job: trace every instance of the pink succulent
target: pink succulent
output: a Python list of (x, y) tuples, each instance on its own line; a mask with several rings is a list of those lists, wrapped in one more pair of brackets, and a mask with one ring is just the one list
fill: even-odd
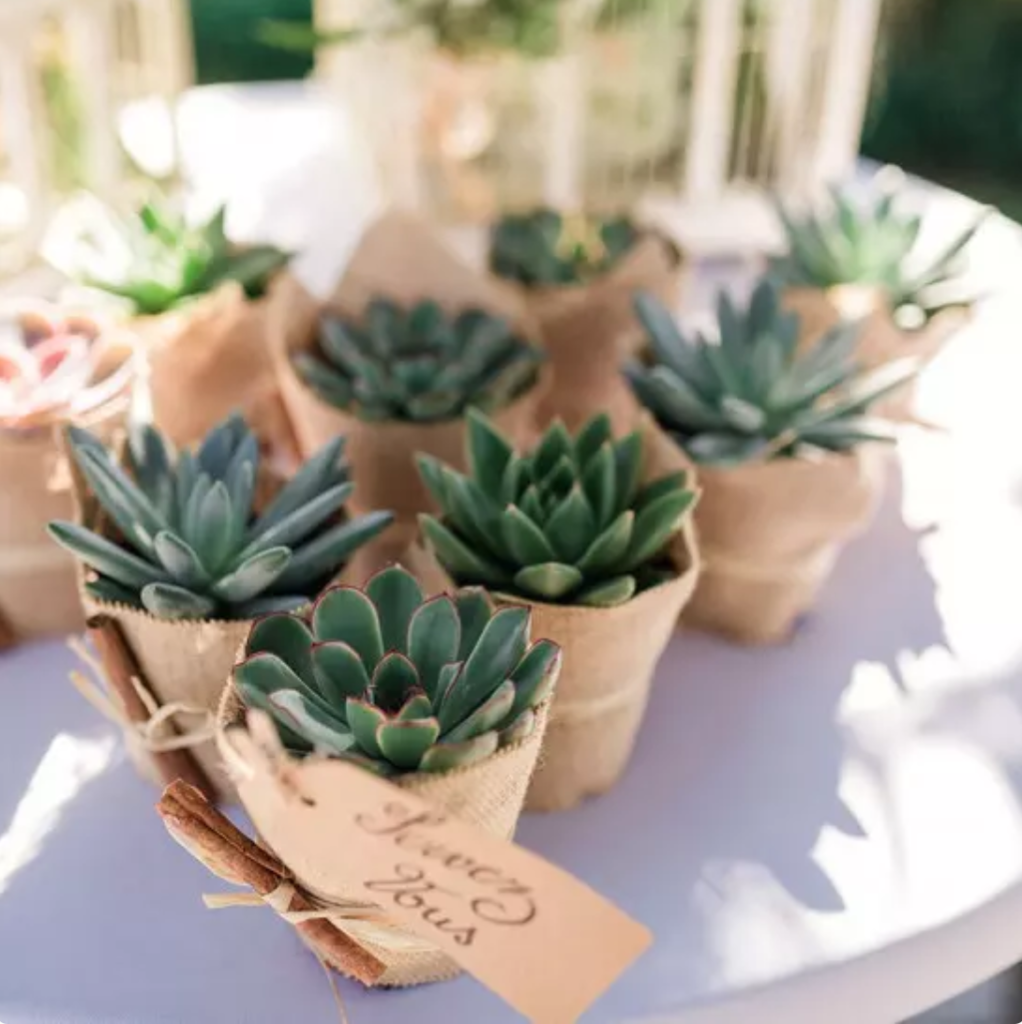
[(21, 311), (0, 321), (0, 428), (31, 428), (78, 415), (95, 408), (125, 388), (129, 371), (127, 360), (111, 374), (102, 372), (110, 350), (103, 344), (97, 324), (80, 317), (66, 320), (35, 309)]

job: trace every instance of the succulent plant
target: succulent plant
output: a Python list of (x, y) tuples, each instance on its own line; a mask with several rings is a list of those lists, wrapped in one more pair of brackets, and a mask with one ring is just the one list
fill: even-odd
[(133, 217), (121, 219), (108, 210), (109, 228), (92, 240), (97, 247), (93, 264), (109, 267), (111, 272), (103, 275), (87, 272), (81, 275), (82, 283), (127, 300), (138, 315), (156, 315), (173, 309), (228, 282), (237, 282), (250, 300), (261, 297), (275, 274), (289, 262), (291, 255), (269, 245), (235, 246), (225, 235), (225, 209), (221, 208), (206, 224), (192, 226), (168, 204), (146, 203)]
[(635, 244), (640, 236), (639, 229), (627, 218), (600, 219), (578, 215), (563, 215), (551, 209), (540, 209), (530, 213), (504, 216), (492, 228), (490, 243), (490, 268), (496, 275), (528, 286), (565, 285), (583, 283), (612, 269)]
[(878, 174), (864, 196), (858, 197), (851, 190), (832, 185), (829, 204), (797, 216), (778, 199), (775, 203), (787, 235), (788, 253), (771, 261), (773, 278), (783, 285), (823, 288), (849, 284), (878, 286), (888, 298), (898, 323), (907, 328), (918, 328), (942, 309), (969, 304), (973, 299), (961, 277), (964, 251), (991, 210), (985, 209), (937, 255), (922, 263), (916, 249), (923, 218), (899, 209), (898, 188), (903, 176), (894, 168), (885, 168)]
[(535, 383), (543, 353), (516, 335), (508, 322), (479, 309), (468, 309), (451, 320), (434, 301), (424, 301), (406, 310), (388, 300), (378, 299), (371, 302), (362, 324), (357, 327), (333, 317), (323, 318), (319, 354), (302, 353), (294, 357), (295, 368), (303, 380), (327, 403), (348, 410), (363, 420), (384, 421), (437, 422), (461, 417), (469, 406), (497, 411)]
[(777, 290), (765, 279), (757, 285), (746, 310), (737, 309), (725, 293), (718, 295), (719, 341), (684, 337), (667, 310), (649, 295), (638, 295), (635, 308), (648, 336), (649, 359), (627, 363), (624, 371), (639, 401), (650, 410), (660, 425), (696, 462), (731, 465), (758, 458), (808, 455), (825, 451), (846, 451), (865, 441), (888, 441), (893, 438), (892, 425), (865, 415), (875, 402), (904, 385), (918, 370), (914, 359), (900, 360), (863, 374), (854, 359), (858, 325), (842, 323), (821, 337), (808, 352), (798, 353), (799, 316), (781, 311)]
[(477, 762), (532, 733), (536, 708), (550, 695), (560, 668), (561, 650), (548, 639), (530, 645), (530, 611), (522, 606), (495, 610), (483, 589), (468, 589), (426, 600), (414, 576), (394, 565), (371, 577), (363, 589), (335, 586), (319, 597), (307, 619), (294, 615), (270, 615), (255, 624), (246, 643), (245, 658), (234, 670), (235, 684), (244, 704), (270, 713), (287, 748), (299, 755), (312, 752), (354, 760), (381, 774), (440, 772)]
[(607, 415), (596, 416), (573, 438), (559, 420), (553, 424), (531, 454), (519, 455), (482, 414), (471, 412), (468, 424), (468, 475), (459, 474), (429, 455), (418, 455), (421, 476), (443, 516), (420, 515), (421, 530), (443, 566), (459, 585), (475, 584), (532, 601), (604, 607), (625, 603), (637, 592), (677, 575), (661, 556), (697, 498), (682, 471), (641, 486), (642, 441), (639, 431), (615, 442)]
[(352, 552), (384, 529), (394, 519), (390, 512), (377, 511), (356, 519), (340, 515), (354, 488), (342, 457), (344, 438), (339, 436), (316, 453), (262, 510), (255, 507), (260, 455), (256, 437), (241, 418), (234, 415), (210, 431), (196, 452), (177, 452), (150, 424), (133, 425), (129, 434), (127, 473), (101, 441), (84, 429), (68, 427), (69, 450), (96, 500), (122, 534), (120, 543), (74, 523), (56, 521), (48, 526), (52, 537), (99, 574), (86, 585), (93, 598), (143, 608), (161, 619), (247, 618), (304, 605), (328, 583)]
[(74, 417), (95, 409), (126, 388), (131, 375), (130, 352), (102, 342), (97, 324), (83, 317), (62, 318), (58, 313), (27, 308), (0, 315), (0, 428), (27, 429)]

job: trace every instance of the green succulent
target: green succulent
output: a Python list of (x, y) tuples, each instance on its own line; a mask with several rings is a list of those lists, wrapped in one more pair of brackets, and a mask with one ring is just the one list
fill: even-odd
[(167, 203), (146, 203), (131, 218), (111, 218), (116, 228), (122, 259), (116, 261), (125, 265), (124, 274), (114, 279), (84, 274), (82, 283), (129, 301), (138, 315), (158, 315), (230, 282), (239, 284), (251, 300), (263, 296), (271, 280), (292, 259), (290, 254), (268, 245), (236, 246), (225, 235), (225, 208), (221, 208), (206, 224), (192, 226)]
[(891, 441), (893, 426), (865, 415), (875, 402), (903, 386), (918, 371), (915, 360), (901, 360), (864, 374), (854, 359), (858, 325), (844, 322), (822, 336), (809, 351), (799, 353), (799, 316), (780, 310), (778, 292), (765, 278), (756, 288), (746, 309), (737, 309), (724, 292), (718, 298), (719, 341), (684, 337), (666, 309), (649, 295), (636, 296), (636, 311), (648, 337), (649, 358), (626, 364), (624, 371), (638, 400), (652, 413), (660, 425), (697, 462), (730, 466), (756, 458), (806, 455), (823, 451), (846, 451), (865, 441)]
[(255, 624), (247, 640), (244, 660), (234, 668), (234, 682), (245, 706), (270, 713), (287, 748), (299, 756), (310, 752), (354, 760), (383, 775), (411, 772), (442, 772), (483, 760), (499, 749), (527, 737), (534, 730), (537, 708), (550, 695), (560, 669), (561, 651), (551, 640), (541, 640), (530, 646), (530, 611), (523, 606), (495, 610), (484, 590), (468, 589), (426, 600), (414, 577), (398, 565), (374, 575), (363, 588), (333, 587), (320, 596), (307, 619), (294, 615), (270, 615)]
[(194, 454), (186, 449), (176, 454), (170, 444), (149, 424), (133, 425), (129, 433), (127, 472), (98, 438), (82, 428), (70, 427), (67, 433), (70, 451), (94, 498), (122, 535), (118, 542), (72, 522), (51, 522), (49, 534), (99, 575), (85, 585), (92, 598), (142, 608), (162, 619), (243, 619), (304, 605), (328, 583), (353, 552), (392, 523), (393, 513), (377, 511), (356, 519), (341, 513), (354, 488), (342, 457), (344, 441), (340, 436), (326, 445), (260, 510), (255, 508), (260, 454), (256, 438), (241, 418), (234, 415), (212, 430)]
[(459, 474), (427, 454), (418, 455), (420, 474), (443, 516), (420, 515), (421, 529), (442, 565), (459, 585), (479, 585), (528, 600), (573, 605), (608, 607), (624, 603), (638, 592), (677, 575), (662, 555), (697, 498), (682, 471), (641, 486), (642, 441), (639, 431), (615, 442), (607, 415), (596, 416), (573, 438), (559, 420), (551, 426), (533, 452), (520, 456), (482, 414), (471, 412), (468, 421), (468, 475)]
[(424, 301), (406, 310), (389, 300), (377, 299), (371, 303), (359, 327), (330, 316), (322, 320), (318, 354), (300, 353), (293, 358), (299, 376), (325, 403), (348, 410), (363, 420), (433, 423), (462, 417), (469, 405), (496, 412), (535, 384), (543, 353), (515, 334), (509, 322), (479, 309), (467, 309), (452, 319), (433, 301)]
[(504, 216), (492, 227), (490, 243), (490, 268), (496, 275), (528, 286), (565, 285), (583, 283), (611, 270), (638, 241), (641, 231), (626, 217), (608, 219), (580, 216), (566, 216), (549, 209), (540, 209), (531, 213)]
[(900, 210), (898, 185), (902, 176), (892, 167), (879, 172), (865, 196), (854, 196), (853, 190), (832, 186), (829, 204), (798, 216), (777, 199), (775, 203), (787, 235), (788, 253), (771, 261), (772, 275), (781, 285), (823, 288), (851, 284), (878, 286), (887, 297), (898, 323), (907, 328), (918, 328), (943, 309), (970, 304), (976, 297), (968, 292), (962, 277), (964, 251), (991, 210), (986, 209), (942, 251), (922, 266), (915, 252), (922, 224), (921, 216)]

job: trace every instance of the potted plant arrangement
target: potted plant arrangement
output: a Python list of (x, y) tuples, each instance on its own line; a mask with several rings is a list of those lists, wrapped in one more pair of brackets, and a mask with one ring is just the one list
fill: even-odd
[(781, 310), (778, 292), (766, 279), (757, 286), (746, 309), (736, 308), (724, 293), (718, 304), (719, 341), (684, 337), (667, 311), (653, 297), (639, 296), (635, 304), (650, 341), (647, 361), (627, 364), (626, 374), (637, 397), (656, 422), (649, 432), (653, 464), (664, 470), (696, 463), (703, 495), (695, 519), (706, 567), (682, 620), (753, 644), (782, 641), (814, 601), (843, 544), (869, 522), (882, 487), (885, 463), (881, 443), (893, 440), (893, 425), (867, 416), (871, 408), (911, 380), (917, 366), (911, 358), (863, 373), (856, 362), (857, 325), (842, 323), (828, 331), (807, 350), (799, 350), (799, 317)]
[(99, 211), (103, 219), (73, 258), (76, 265), (69, 268), (82, 284), (124, 303), (146, 345), (153, 421), (176, 444), (192, 444), (233, 411), (242, 410), (261, 437), (288, 452), (293, 445), (286, 433), (286, 420), (279, 404), (269, 342), (274, 287), (292, 256), (270, 245), (238, 246), (225, 234), (225, 208), (219, 209), (207, 222), (193, 226), (168, 202), (149, 202), (128, 218), (117, 217), (110, 211)]
[(540, 209), (530, 213), (503, 216), (491, 229), (489, 269), (519, 296), (536, 325), (551, 362), (554, 380), (543, 407), (544, 420), (560, 417), (570, 430), (577, 430), (595, 414), (606, 410), (616, 433), (624, 433), (634, 427), (637, 413), (635, 403), (620, 377), (619, 364), (635, 352), (642, 333), (632, 309), (632, 295), (639, 290), (654, 294), (665, 304), (672, 307), (680, 297), (684, 264), (679, 249), (659, 233), (641, 228), (628, 217), (601, 218)]
[[(771, 261), (770, 275), (783, 290), (783, 305), (801, 315), (804, 346), (812, 342), (841, 319), (863, 319), (856, 355), (867, 369), (911, 355), (924, 365), (933, 359), (952, 335), (968, 320), (974, 300), (962, 273), (965, 251), (991, 210), (985, 209), (939, 253), (927, 257), (918, 246), (923, 218), (900, 205), (898, 188), (903, 177), (896, 168), (883, 168), (860, 197), (849, 188), (831, 187), (829, 204), (796, 214), (778, 200), (777, 206), (787, 237), (787, 252)], [(908, 387), (885, 409), (890, 415), (903, 419), (910, 415), (914, 392)]]
[(0, 314), (0, 646), (43, 635), (76, 632), (83, 626), (72, 560), (52, 547), (46, 535), (46, 523), (54, 517), (72, 514), (70, 478), (57, 436), (58, 428), (68, 423), (88, 424), (101, 436), (110, 436), (127, 413), (135, 359), (129, 339), (106, 332), (90, 317), (65, 314), (54, 306), (20, 304)]
[(446, 576), (434, 577), (437, 590), (450, 584), (486, 586), (502, 604), (530, 609), (536, 633), (552, 640), (564, 650), (565, 662), (541, 761), (527, 799), (529, 809), (560, 810), (611, 787), (626, 768), (645, 709), (653, 672), (696, 581), (698, 563), (690, 521), (697, 495), (686, 470), (644, 477), (644, 445), (639, 431), (615, 441), (607, 415), (595, 416), (575, 437), (556, 421), (530, 453), (520, 455), (484, 415), (472, 411), (469, 418), (467, 476), (427, 455), (419, 456), (420, 471), (442, 514), (420, 516), (422, 535)]
[[(307, 614), (272, 614), (250, 626), (240, 660), (223, 695), (218, 716), (218, 741), (227, 764), (238, 762), (237, 730), (254, 729), (259, 713), (269, 715), (288, 791), (301, 794), (307, 771), (325, 779), (338, 761), (354, 762), (482, 830), (505, 839), (512, 837), (544, 733), (549, 699), (560, 670), (561, 652), (548, 639), (530, 643), (531, 614), (525, 607), (495, 609), (483, 590), (468, 589), (426, 600), (416, 578), (399, 566), (390, 566), (360, 586), (327, 589)], [(210, 833), (208, 813), (188, 806), (189, 796), (178, 787), (165, 796), (159, 808), (174, 836), (217, 872), (268, 893), (267, 867), (291, 882), (284, 911), (307, 909), (306, 893), (340, 913), (353, 905), (352, 878), (345, 878), (337, 852), (339, 816), (324, 798), (304, 807), (302, 828), (296, 830), (274, 781), (246, 772), (239, 779), (239, 795), (259, 825), (262, 842), (278, 856), (263, 851), (239, 868), (238, 843)], [(382, 924), (373, 907), (358, 903), (359, 914), (348, 913), (340, 929), (324, 920), (298, 924), (301, 935), (325, 962), (370, 985), (405, 986), (453, 977), (459, 969), (444, 953), (395, 926)], [(343, 797), (343, 778), (327, 790)], [(276, 814), (261, 815), (271, 797)]]
[[(304, 607), (336, 578), (356, 550), (391, 524), (392, 514), (383, 510), (353, 518), (344, 511), (354, 489), (343, 456), (344, 438), (333, 439), (284, 484), (261, 469), (258, 439), (241, 418), (234, 416), (214, 428), (194, 453), (187, 449), (176, 452), (165, 437), (149, 424), (132, 424), (123, 460), (87, 429), (69, 428), (66, 442), (76, 470), (80, 521), (54, 521), (49, 528), (52, 537), (82, 562), (82, 599), (113, 686), (121, 690), (126, 682), (111, 660), (134, 662), (138, 679), (159, 706), (179, 704), (212, 714), (237, 650), (255, 619), (278, 610)], [(213, 747), (208, 742), (193, 751), (207, 777), (223, 783)]]
[[(398, 554), (414, 535), (416, 514), (429, 508), (428, 496), (415, 474), (414, 454), (421, 450), (459, 463), (464, 449), (465, 417), (469, 407), (486, 408), (513, 437), (526, 439), (534, 429), (543, 355), (514, 321), (514, 304), (496, 302), (483, 280), (459, 265), (418, 222), (393, 214), (372, 228), (356, 253), (336, 295), (313, 329), (300, 338), (281, 362), (281, 387), (301, 450), (307, 453), (341, 432), (348, 438), (347, 452), (359, 484), (359, 507), (385, 507), (395, 511), (400, 529), (393, 534)], [(389, 258), (394, 249), (404, 253), (400, 263)]]

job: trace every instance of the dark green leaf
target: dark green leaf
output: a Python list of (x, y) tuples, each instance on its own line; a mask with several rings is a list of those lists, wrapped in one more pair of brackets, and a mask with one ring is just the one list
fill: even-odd
[(351, 587), (336, 586), (330, 589), (314, 604), (312, 615), (313, 633), (319, 641), (342, 641), (351, 646), (361, 659), (368, 673), (372, 673), (384, 652), (382, 633), (375, 605), (363, 592)]

